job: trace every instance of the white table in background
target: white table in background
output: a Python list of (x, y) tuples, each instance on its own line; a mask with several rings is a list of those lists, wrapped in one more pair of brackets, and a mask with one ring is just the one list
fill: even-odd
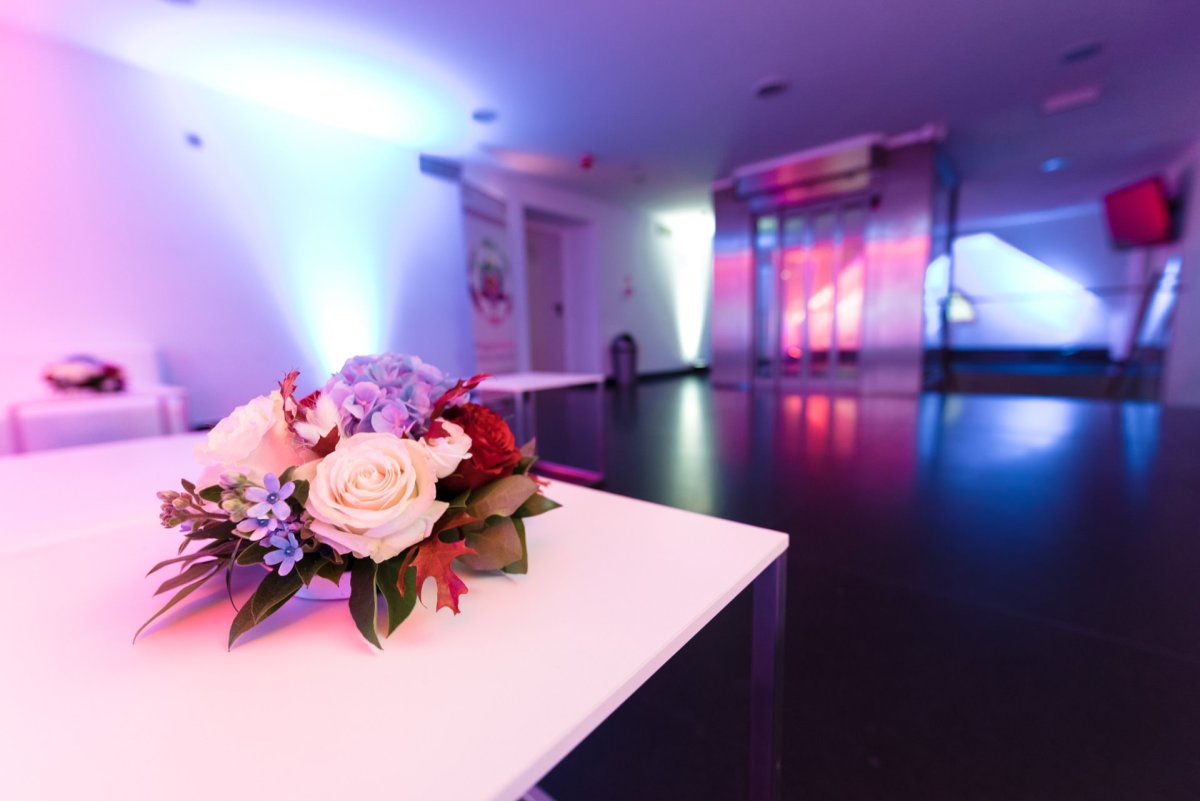
[[(159, 529), (155, 518), (128, 523), (129, 498), (87, 507), (95, 535), (35, 538), (0, 559), (0, 769), (7, 797), (31, 800), (96, 797), (110, 789), (126, 800), (390, 798), (399, 801), (510, 801), (517, 800), (738, 594), (754, 581), (751, 796), (754, 800), (778, 798), (778, 712), (786, 535), (556, 482), (546, 492), (565, 507), (529, 521), (530, 575), (469, 574), (460, 616), (419, 607), (378, 652), (359, 638), (344, 603), (293, 601), (227, 653), (224, 644), (233, 615), (221, 583), (197, 593), (131, 646), (132, 633), (163, 599), (150, 596), (161, 576), (142, 578), (150, 564), (174, 554), (179, 535)], [(106, 448), (56, 452), (62, 462), (27, 473), (12, 470), (0, 486), (2, 508), (37, 500), (46, 525), (85, 526), (69, 499), (48, 504), (45, 470), (70, 486), (90, 479)], [(140, 500), (151, 473), (167, 488), (192, 471), (190, 438), (173, 438), (145, 462), (112, 445), (105, 482), (124, 474)], [(26, 539), (26, 531), (5, 521), (4, 538)], [(245, 573), (234, 584), (241, 600), (249, 590)]]
[(135, 391), (108, 393), (81, 392), (49, 394), (15, 402), (8, 408), (13, 448), (19, 453), (181, 433), (187, 430), (186, 392), (182, 387), (159, 386)]
[(548, 390), (592, 386), (596, 388), (597, 455), (599, 464), (596, 470), (539, 460), (538, 471), (576, 483), (598, 485), (604, 482), (604, 374), (594, 373), (520, 372), (493, 376), (482, 383), (479, 388), (480, 392), (511, 396), (515, 405), (515, 421), (514, 432), (520, 445), (536, 434), (535, 393)]

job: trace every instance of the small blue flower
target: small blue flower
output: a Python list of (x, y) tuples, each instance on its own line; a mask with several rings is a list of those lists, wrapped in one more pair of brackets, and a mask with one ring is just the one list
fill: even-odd
[(248, 538), (252, 541), (259, 541), (274, 531), (280, 522), (272, 518), (263, 516), (264, 517), (248, 517), (240, 522), (237, 526), (237, 531), (249, 535)]
[(294, 534), (289, 531), (285, 537), (275, 534), (270, 537), (269, 544), (278, 550), (269, 551), (262, 559), (268, 565), (279, 565), (278, 571), (280, 576), (285, 576), (289, 574), (296, 563), (302, 559), (304, 554)]
[(290, 481), (281, 486), (278, 478), (275, 474), (267, 473), (263, 480), (264, 487), (250, 487), (244, 492), (247, 500), (256, 504), (246, 511), (249, 517), (258, 518), (265, 517), (270, 514), (279, 519), (287, 519), (291, 514), (291, 510), (286, 501), (291, 495), (295, 488), (295, 483)]

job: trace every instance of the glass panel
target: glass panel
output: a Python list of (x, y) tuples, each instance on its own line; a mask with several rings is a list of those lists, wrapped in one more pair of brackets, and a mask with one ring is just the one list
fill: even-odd
[(804, 271), (807, 259), (808, 231), (805, 218), (800, 216), (786, 218), (784, 226), (782, 267), (780, 273), (781, 317), (782, 322), (780, 336), (781, 371), (784, 376), (797, 376), (802, 373), (804, 352), (806, 345), (806, 321)]
[(824, 212), (816, 218), (813, 227), (813, 240), (810, 252), (810, 278), (807, 308), (809, 344), (810, 372), (813, 376), (821, 376), (827, 373), (833, 346), (835, 297), (834, 277), (838, 253), (835, 238), (835, 216), (833, 212)]
[(774, 373), (775, 350), (773, 346), (777, 329), (776, 276), (775, 261), (778, 249), (778, 219), (773, 216), (764, 216), (756, 221), (755, 240), (756, 277), (755, 284), (755, 357), (754, 376), (759, 377), (771, 377)]
[(864, 207), (856, 206), (848, 209), (843, 215), (842, 256), (837, 281), (836, 333), (838, 356), (839, 374), (847, 376), (852, 374), (857, 365), (861, 339), (865, 259), (864, 234), (866, 212)]

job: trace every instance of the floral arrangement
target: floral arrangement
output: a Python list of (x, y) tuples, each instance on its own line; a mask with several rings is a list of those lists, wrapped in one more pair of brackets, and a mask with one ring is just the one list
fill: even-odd
[(86, 390), (105, 393), (123, 391), (126, 383), (124, 371), (120, 366), (105, 362), (93, 356), (83, 354), (70, 356), (46, 366), (43, 371), (43, 377), (56, 391)]
[(456, 561), (471, 569), (525, 573), (529, 567), (523, 519), (557, 508), (528, 473), (536, 458), (533, 441), (519, 449), (506, 422), (488, 408), (467, 401), (470, 393), (486, 375), (453, 382), (440, 370), (412, 356), (387, 354), (352, 358), (318, 392), (296, 399), (296, 371), (286, 375), (276, 391), (240, 406), (213, 428), (194, 453), (204, 468), (197, 482), (182, 480), (182, 491), (160, 492), (162, 524), (184, 534), (177, 557), (156, 564), (149, 573), (177, 564), (179, 573), (161, 584), (157, 594), (176, 592), (138, 632), (210, 580), (223, 575), (232, 604), (232, 571), (247, 566), (263, 575), (256, 589), (237, 611), (229, 633), (228, 646), (297, 595), (312, 597), (321, 586), (332, 594), (348, 586), (349, 610), (359, 632), (379, 648), (378, 618), (384, 614), (387, 637), (409, 616), (427, 579), (437, 582), (437, 610), (448, 607), (456, 614), (467, 585), (454, 571)]

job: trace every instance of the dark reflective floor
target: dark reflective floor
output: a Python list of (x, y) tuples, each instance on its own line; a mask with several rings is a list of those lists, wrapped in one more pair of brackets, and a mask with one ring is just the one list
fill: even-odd
[[(912, 399), (714, 391), (702, 376), (643, 383), (634, 393), (609, 396), (606, 457), (610, 491), (790, 532), (784, 795), (797, 799), (1063, 799), (1200, 799), (1200, 413), (1073, 400), (985, 396), (928, 396)], [(560, 801), (743, 798), (746, 778), (750, 599), (744, 594), (545, 779), (543, 787)], [(566, 392), (541, 401), (539, 423), (543, 452), (567, 460), (588, 450), (577, 430), (591, 421), (587, 399)]]

